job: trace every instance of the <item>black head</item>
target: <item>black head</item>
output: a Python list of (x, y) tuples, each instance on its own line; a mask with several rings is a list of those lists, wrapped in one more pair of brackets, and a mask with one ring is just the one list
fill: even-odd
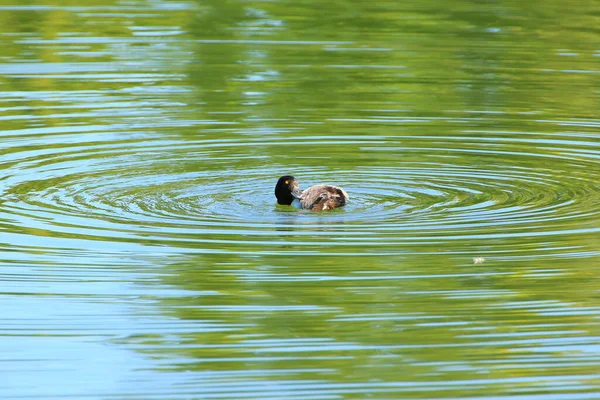
[(285, 205), (291, 205), (295, 198), (292, 194), (293, 190), (298, 188), (298, 183), (293, 176), (286, 175), (279, 178), (275, 188), (275, 195), (277, 199), (278, 204)]

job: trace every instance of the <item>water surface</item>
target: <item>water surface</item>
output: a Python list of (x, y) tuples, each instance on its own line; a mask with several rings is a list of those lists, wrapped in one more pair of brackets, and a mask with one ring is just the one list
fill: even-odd
[[(600, 202), (599, 5), (513, 2), (323, 2), (97, 1), (82, 5), (75, 1), (0, 2), (0, 305), (4, 317), (0, 335), (0, 397), (8, 399), (352, 399), (377, 398), (594, 399), (600, 397), (600, 304), (597, 275), (600, 264)], [(276, 205), (272, 187), (282, 174), (294, 174), (303, 186), (324, 182), (342, 185), (351, 197), (346, 208), (316, 215)]]

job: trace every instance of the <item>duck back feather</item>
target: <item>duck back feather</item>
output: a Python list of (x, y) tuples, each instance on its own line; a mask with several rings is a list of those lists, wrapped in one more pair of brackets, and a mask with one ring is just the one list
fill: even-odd
[(298, 193), (299, 192), (293, 193), (300, 201), (301, 208), (305, 209), (309, 209), (316, 212), (330, 210), (335, 208), (344, 206), (349, 198), (346, 192), (341, 188), (331, 185), (322, 184), (310, 187)]

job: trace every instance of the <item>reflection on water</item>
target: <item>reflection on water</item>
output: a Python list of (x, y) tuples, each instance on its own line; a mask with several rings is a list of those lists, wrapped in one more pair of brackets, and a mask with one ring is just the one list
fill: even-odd
[[(1, 398), (178, 398), (327, 399), (354, 398), (486, 398), (593, 399), (600, 396), (599, 304), (595, 276), (600, 260), (600, 183), (598, 32), (598, 5), (484, 3), (381, 2), (377, 4), (101, 1), (85, 6), (70, 1), (0, 5), (0, 138), (0, 304), (5, 315), (0, 344)], [(343, 185), (352, 199), (345, 208), (318, 215), (275, 205), (273, 189), (278, 176), (292, 172), (305, 186), (325, 182)]]

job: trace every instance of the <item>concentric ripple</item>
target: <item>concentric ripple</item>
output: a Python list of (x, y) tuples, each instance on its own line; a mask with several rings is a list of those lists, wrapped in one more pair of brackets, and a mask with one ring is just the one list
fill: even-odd
[[(597, 266), (600, 259), (600, 155), (598, 99), (598, 2), (539, 2), (533, 8), (505, 2), (371, 2), (75, 1), (10, 1), (0, 7), (0, 305), (3, 315), (0, 345), (0, 399), (172, 400), (240, 398), (301, 400), (420, 398), (526, 400), (600, 399)], [(294, 174), (303, 187), (324, 182), (343, 186), (351, 196), (347, 207), (319, 214), (276, 205), (273, 188), (280, 175)]]
[[(226, 244), (238, 252), (248, 243), (259, 244), (266, 253), (326, 249), (360, 244), (390, 253), (412, 244), (443, 243), (438, 252), (451, 248), (450, 242), (460, 240), (491, 240), (599, 232), (600, 192), (596, 177), (600, 152), (586, 137), (562, 137), (523, 133), (517, 134), (488, 133), (485, 140), (466, 136), (457, 142), (456, 137), (424, 136), (300, 136), (224, 139), (202, 138), (191, 140), (140, 132), (53, 133), (36, 136), (35, 145), (23, 148), (16, 139), (3, 142), (4, 162), (2, 217), (5, 226), (29, 227), (28, 233), (69, 240), (136, 241), (143, 239), (146, 246), (193, 247), (204, 250), (201, 243)], [(317, 214), (276, 206), (272, 191), (278, 175), (293, 172), (303, 186), (326, 182), (343, 186), (350, 195), (350, 203), (343, 209)], [(362, 160), (350, 167), (343, 164), (350, 159)], [(214, 246), (209, 251), (226, 251)], [(63, 146), (49, 146), (59, 140)]]

